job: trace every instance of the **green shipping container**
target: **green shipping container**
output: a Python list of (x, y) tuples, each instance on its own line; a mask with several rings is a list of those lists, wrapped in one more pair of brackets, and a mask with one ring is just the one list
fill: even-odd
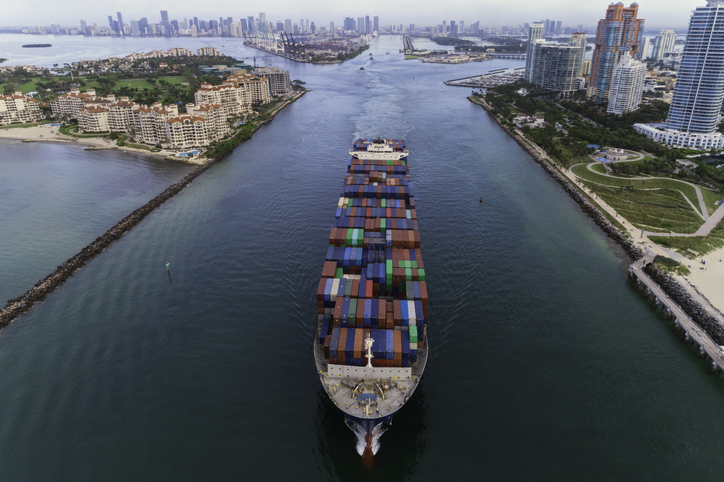
[(386, 230), (386, 218), (381, 218), (381, 228), (382, 230)]
[(418, 272), (419, 277), (419, 281), (425, 281), (425, 270), (423, 269), (419, 269)]
[(340, 279), (342, 278), (344, 273), (343, 272), (343, 268), (337, 268), (336, 271), (335, 278), (339, 278)]
[(411, 266), (413, 269), (417, 269), (418, 268), (417, 261), (411, 261)]
[(412, 272), (411, 268), (405, 268), (405, 271), (406, 281), (412, 281)]
[(411, 325), (413, 326), (409, 326), (409, 335), (410, 343), (417, 343), (418, 341), (418, 337), (417, 326)]
[(346, 244), (347, 246), (351, 246), (352, 244), (352, 237), (353, 231), (352, 229), (348, 229), (346, 235)]
[(349, 304), (348, 321), (349, 326), (355, 326), (356, 317), (357, 305), (357, 300), (358, 299), (355, 298), (351, 299)]
[(405, 286), (405, 290), (407, 299), (410, 300), (414, 300), (414, 295), (413, 282), (411, 281), (406, 281)]
[(381, 206), (382, 208), (386, 208), (386, 199), (381, 199)]
[(386, 260), (386, 277), (391, 278), (393, 273), (393, 261), (391, 260)]

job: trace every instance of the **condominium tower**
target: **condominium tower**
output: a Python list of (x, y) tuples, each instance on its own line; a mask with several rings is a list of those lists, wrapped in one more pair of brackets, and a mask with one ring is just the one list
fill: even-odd
[(637, 110), (641, 101), (646, 71), (646, 64), (642, 62), (632, 59), (627, 51), (614, 69), (612, 79), (607, 112), (613, 114), (620, 115)]
[[(579, 89), (577, 79), (581, 72), (582, 62), (585, 53), (586, 35), (582, 33), (574, 33), (568, 45), (562, 45), (546, 44), (545, 39), (538, 39), (532, 40), (528, 56), (526, 60), (527, 68), (525, 75), (526, 80), (548, 90), (558, 91), (567, 95)], [(537, 25), (543, 24), (534, 24), (531, 30)]]
[(672, 102), (670, 107), (665, 130), (658, 129), (654, 126), (639, 124), (634, 125), (636, 130), (659, 142), (684, 147), (694, 147), (707, 149), (724, 147), (724, 136), (716, 130), (724, 97), (724, 0), (709, 0), (706, 6), (696, 8), (691, 17)]
[(589, 84), (589, 96), (593, 96), (600, 104), (607, 101), (610, 89), (613, 70), (625, 52), (629, 52), (632, 58), (640, 60), (640, 49), (642, 42), (642, 34), (645, 20), (637, 18), (639, 4), (634, 3), (629, 7), (624, 7), (623, 3), (619, 2), (608, 7), (604, 18), (599, 21), (598, 25), (595, 48), (593, 55), (591, 78)]

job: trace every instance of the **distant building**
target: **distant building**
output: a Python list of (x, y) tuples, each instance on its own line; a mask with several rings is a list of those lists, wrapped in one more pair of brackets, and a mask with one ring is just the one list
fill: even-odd
[(641, 101), (646, 71), (646, 64), (631, 58), (630, 54), (627, 51), (614, 69), (611, 85), (607, 112), (613, 114), (620, 115), (637, 110)]
[(197, 50), (197, 55), (200, 56), (207, 56), (214, 57), (221, 56), (221, 54), (219, 50), (215, 47), (202, 47), (198, 49)]
[(585, 53), (586, 35), (581, 33), (573, 34), (568, 45), (562, 45), (546, 44), (544, 39), (537, 39), (533, 41), (533, 35), (541, 24), (534, 24), (531, 28), (529, 53), (526, 62), (526, 71), (525, 76), (526, 80), (548, 90), (559, 91), (565, 95), (578, 91), (578, 83), (577, 79), (580, 75), (582, 63)]
[(629, 7), (624, 7), (623, 3), (619, 2), (608, 7), (604, 18), (599, 21), (594, 52), (592, 62), (591, 78), (589, 84), (589, 95), (601, 104), (608, 100), (613, 70), (625, 52), (629, 52), (632, 58), (639, 59), (644, 25), (644, 20), (637, 18), (639, 4), (634, 3)]
[(649, 39), (648, 37), (644, 39), (643, 45), (641, 51), (641, 60), (645, 60), (649, 58), (648, 52), (650, 49), (651, 42), (650, 41), (650, 37)]
[(662, 30), (656, 37), (654, 43), (652, 58), (658, 61), (663, 59), (665, 53), (673, 51), (677, 34), (672, 30)]
[(291, 84), (289, 70), (281, 70), (277, 68), (263, 67), (254, 70), (254, 75), (263, 78), (268, 79), (269, 83), (269, 87), (271, 95), (284, 95), (291, 91)]

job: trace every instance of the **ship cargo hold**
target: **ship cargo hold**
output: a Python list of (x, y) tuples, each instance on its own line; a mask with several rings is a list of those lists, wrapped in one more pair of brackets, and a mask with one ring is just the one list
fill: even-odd
[(421, 253), (416, 207), (408, 167), (408, 153), (404, 140), (358, 139), (354, 144), (336, 210), (335, 220), (329, 236), (329, 245), (316, 294), (318, 328), (314, 343), (315, 362), (324, 388), (332, 401), (344, 414), (347, 421), (358, 425), (364, 430), (368, 451), (374, 427), (391, 420), (392, 415), (403, 407), (417, 387), (426, 365), (428, 351), (427, 328), (428, 298), (425, 267)]

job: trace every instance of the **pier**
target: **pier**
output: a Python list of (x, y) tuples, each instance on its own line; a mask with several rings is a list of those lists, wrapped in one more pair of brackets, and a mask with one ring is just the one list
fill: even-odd
[(672, 319), (676, 327), (682, 330), (687, 341), (691, 341), (698, 346), (700, 355), (706, 355), (712, 362), (712, 368), (716, 371), (724, 371), (724, 348), (717, 343), (685, 313), (683, 309), (666, 294), (662, 288), (644, 271), (644, 266), (652, 261), (652, 257), (649, 255), (631, 264), (629, 268), (629, 278), (636, 282), (639, 289), (645, 293), (647, 298), (651, 299), (667, 318)]

